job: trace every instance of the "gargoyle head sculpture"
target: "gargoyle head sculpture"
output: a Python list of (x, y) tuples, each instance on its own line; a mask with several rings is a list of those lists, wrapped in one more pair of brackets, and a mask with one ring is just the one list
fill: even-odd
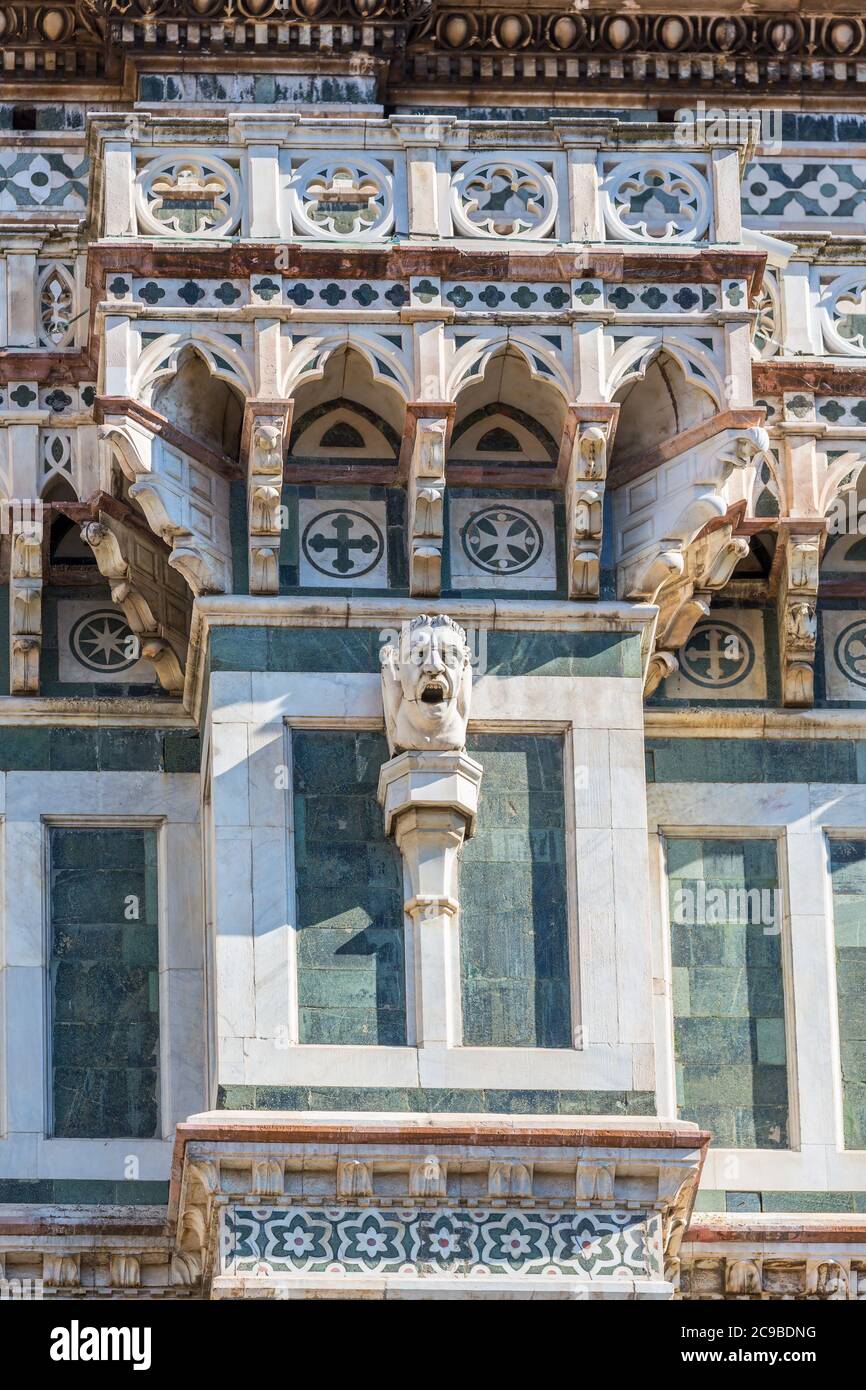
[(419, 615), (403, 627), (399, 644), (385, 646), (381, 653), (381, 673), (386, 730), (391, 754), (407, 750), (464, 751), (471, 693), (470, 653), (464, 630), (448, 616)]

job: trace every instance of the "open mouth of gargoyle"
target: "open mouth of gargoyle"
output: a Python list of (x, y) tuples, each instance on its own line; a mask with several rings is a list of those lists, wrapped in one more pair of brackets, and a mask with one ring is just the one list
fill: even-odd
[(420, 697), (422, 702), (426, 704), (433, 705), (441, 704), (446, 699), (446, 691), (444, 685), (439, 682), (433, 681), (426, 685), (422, 692)]

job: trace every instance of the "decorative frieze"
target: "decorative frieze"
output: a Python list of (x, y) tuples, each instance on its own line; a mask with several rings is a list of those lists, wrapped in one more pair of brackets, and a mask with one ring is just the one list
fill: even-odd
[(817, 1300), (842, 1301), (866, 1299), (866, 1261), (852, 1257), (847, 1252), (838, 1254), (828, 1246), (825, 1252), (794, 1255), (787, 1255), (782, 1250), (750, 1249), (751, 1242), (744, 1241), (741, 1249), (736, 1249), (729, 1254), (699, 1254), (691, 1246), (689, 1255), (682, 1260), (680, 1297), (689, 1300)]
[(660, 1279), (662, 1270), (656, 1218), (632, 1212), (567, 1213), (537, 1209), (533, 1213), (492, 1209), (418, 1211), (398, 1209), (276, 1208), (265, 1213), (233, 1205), (225, 1211), (223, 1232), (226, 1255), (220, 1269), (220, 1280), (253, 1276), (258, 1279), (327, 1274), (331, 1281), (378, 1275), (446, 1276), (453, 1278), (497, 1276), (519, 1281), (533, 1275), (640, 1280)]
[(799, 158), (759, 159), (749, 163), (742, 186), (742, 215), (748, 226), (760, 221), (787, 229), (816, 227), (829, 222), (836, 222), (853, 230), (862, 226), (863, 207), (866, 202), (866, 162), (840, 158), (820, 159)]
[(0, 148), (0, 211), (59, 212), (83, 213), (87, 207), (88, 175), (89, 164), (83, 149), (67, 146), (55, 148), (41, 145), (22, 148), (17, 144), (11, 148)]

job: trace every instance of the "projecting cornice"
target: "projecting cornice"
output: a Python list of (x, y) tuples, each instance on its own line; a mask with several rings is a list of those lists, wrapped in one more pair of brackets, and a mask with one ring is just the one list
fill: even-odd
[(22, 0), (0, 6), (0, 43), (4, 49), (0, 92), (54, 83), (50, 96), (69, 85), (133, 95), (135, 70), (193, 56), (206, 58), (212, 72), (231, 59), (233, 73), (249, 60), (286, 71), (357, 73), (364, 59), (379, 71), (392, 99), (421, 91), (431, 100), (478, 104), (479, 93), (524, 93), (530, 103), (558, 103), (571, 90), (589, 104), (596, 90), (608, 105), (620, 98), (633, 105), (637, 97), (678, 104), (697, 93), (709, 99), (722, 94), (749, 101), (773, 95), (780, 105), (800, 106), (805, 99), (841, 104), (866, 86), (866, 25), (854, 0), (839, 0), (828, 15), (821, 4), (790, 4), (783, 10), (768, 2), (751, 15), (724, 1), (704, 13), (684, 15), (653, 3), (638, 7), (598, 1), (582, 9), (565, 0), (526, 7), (482, 0), (181, 0)]

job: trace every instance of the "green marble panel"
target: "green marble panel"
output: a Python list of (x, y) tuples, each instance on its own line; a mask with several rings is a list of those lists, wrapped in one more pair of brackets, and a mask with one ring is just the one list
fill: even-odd
[(154, 1137), (157, 1129), (159, 1028), (158, 979), (157, 844), (155, 831), (135, 828), (49, 828), (50, 965), (54, 1136), (79, 1138)]
[[(379, 654), (382, 644), (379, 629), (341, 628), (281, 628), (220, 626), (211, 630), (209, 641), (210, 671), (379, 672)], [(640, 676), (640, 640), (638, 634), (598, 632), (539, 632), (492, 630), (486, 633), (486, 673), (502, 677), (530, 675), (566, 678)]]
[(148, 1181), (85, 1179), (0, 1179), (0, 1203), (32, 1204), (117, 1205), (144, 1205), (167, 1206), (169, 1193), (169, 1182)]
[(866, 840), (833, 840), (829, 842), (835, 933), (836, 971), (843, 1096), (844, 1141), (848, 1149), (866, 1149)]
[(656, 1115), (655, 1096), (652, 1092), (610, 1091), (503, 1090), (437, 1088), (319, 1087), (270, 1087), (238, 1085), (218, 1088), (217, 1108), (224, 1110), (372, 1111), (507, 1114), (553, 1114), (575, 1116)]
[(697, 1194), (694, 1206), (695, 1213), (760, 1212), (776, 1214), (789, 1213), (819, 1214), (824, 1213), (866, 1213), (866, 1191), (747, 1191), (702, 1189)]
[(62, 727), (2, 726), (0, 730), (0, 771), (106, 771), (199, 772), (201, 748), (198, 735), (182, 731), (167, 733), (158, 729), (145, 729)]
[(382, 813), (375, 796), (380, 767), (389, 755), (384, 737), (377, 732), (294, 730), (292, 742), (298, 945), (298, 997), (301, 1043), (404, 1045), (406, 1036), (402, 862), (394, 841), (385, 837)]
[(568, 945), (568, 920), (562, 739), (550, 736), (489, 734), (471, 737), (467, 749), (483, 766), (477, 834), (465, 844), (460, 871), (460, 924), (463, 1042), (469, 1046), (572, 1047)]
[(788, 1146), (788, 1084), (784, 1016), (783, 981), (775, 842), (770, 840), (671, 838), (666, 843), (673, 967), (673, 1003), (679, 1115), (712, 1131), (716, 1146), (739, 1148), (783, 1148)]
[(721, 783), (764, 782), (811, 782), (856, 784), (866, 780), (866, 763), (863, 756), (864, 742), (849, 740), (773, 740), (725, 738), (651, 738), (646, 739), (647, 781), (662, 783), (691, 782)]

